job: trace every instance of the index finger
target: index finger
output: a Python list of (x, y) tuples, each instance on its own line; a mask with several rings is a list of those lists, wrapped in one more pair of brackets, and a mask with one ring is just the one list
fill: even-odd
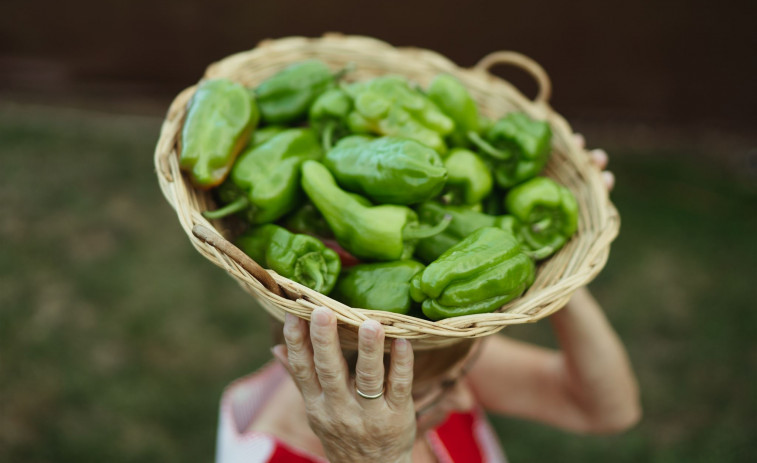
[(348, 396), (347, 379), (347, 365), (341, 350), (337, 329), (336, 316), (331, 310), (325, 307), (318, 307), (311, 313), (310, 336), (313, 352), (313, 359), (321, 388), (327, 396), (344, 398)]
[(295, 383), (305, 399), (312, 399), (321, 393), (315, 370), (313, 359), (313, 354), (307, 334), (307, 325), (305, 321), (287, 312), (285, 320), (283, 332), (287, 348), (287, 362), (286, 366)]

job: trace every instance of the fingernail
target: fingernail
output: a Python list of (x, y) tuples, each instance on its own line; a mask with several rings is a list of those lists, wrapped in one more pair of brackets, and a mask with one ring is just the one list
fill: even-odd
[(608, 190), (612, 190), (614, 186), (615, 182), (615, 177), (613, 173), (609, 171), (603, 171), (602, 174), (605, 184)]
[(279, 344), (274, 346), (270, 349), (273, 356), (275, 358), (281, 363), (284, 364), (285, 362), (285, 358), (284, 351), (285, 347), (281, 344)]
[(583, 135), (579, 133), (575, 133), (573, 134), (575, 142), (582, 148), (585, 146), (585, 139)]
[(331, 315), (332, 311), (330, 309), (323, 307), (318, 307), (314, 309), (311, 315), (311, 322), (318, 326), (325, 326), (329, 325), (331, 319)]
[(370, 319), (365, 321), (361, 324), (360, 331), (361, 332), (365, 333), (365, 335), (374, 338), (381, 328), (381, 324), (374, 320)]
[(403, 338), (399, 338), (394, 341), (395, 343), (395, 348), (397, 353), (403, 355), (407, 353), (409, 348), (409, 341)]
[(604, 150), (600, 149), (596, 149), (591, 151), (591, 155), (598, 161), (603, 161), (607, 159), (607, 154)]
[(607, 154), (604, 150), (600, 149), (596, 149), (591, 152), (591, 155), (595, 162), (604, 168), (608, 162), (608, 156)]

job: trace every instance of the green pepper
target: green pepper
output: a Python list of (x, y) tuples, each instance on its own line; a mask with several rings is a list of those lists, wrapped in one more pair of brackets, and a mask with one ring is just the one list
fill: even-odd
[(257, 146), (262, 144), (266, 142), (283, 131), (287, 130), (287, 127), (278, 125), (271, 125), (256, 129), (252, 135), (252, 139), (249, 146)]
[(548, 122), (534, 120), (524, 113), (515, 112), (509, 114), (495, 122), (484, 134), (483, 138), (474, 132), (469, 132), (469, 137), (482, 153), (490, 158), (495, 179), (498, 185), (503, 188), (510, 188), (535, 176), (543, 169), (551, 153), (551, 141), (552, 133)]
[(407, 315), (413, 304), (410, 294), (410, 280), (418, 273), (424, 269), (424, 265), (412, 260), (402, 260), (391, 262), (362, 264), (351, 267), (343, 271), (331, 295), (335, 299), (352, 307), (393, 312)]
[(323, 163), (332, 173), (340, 185), (346, 189), (366, 196), (376, 203), (413, 204), (427, 200), (439, 194), (447, 179), (447, 171), (439, 155), (433, 149), (414, 140), (392, 137), (382, 137), (373, 139), (355, 134), (342, 140), (324, 157)]
[(411, 280), (411, 297), (417, 302), (422, 302), (422, 312), (433, 321), (451, 317), (491, 312), (519, 296), (533, 283), (535, 276), (535, 265), (532, 259), (524, 253), (518, 240), (510, 233), (499, 228), (487, 227), (476, 231), (448, 250)]
[(447, 148), (443, 138), (454, 130), (454, 121), (447, 116), (427, 97), (411, 87), (405, 78), (398, 76), (381, 76), (368, 81), (354, 83), (343, 87), (354, 101), (354, 108), (347, 117), (347, 123), (352, 133), (369, 133), (381, 135), (388, 135), (412, 139), (433, 148), (440, 154), (444, 154)]
[(335, 75), (325, 63), (319, 60), (308, 60), (293, 64), (275, 74), (260, 84), (255, 90), (262, 118), (267, 124), (291, 124), (305, 118), (311, 105), (320, 94), (334, 86), (339, 73)]
[(516, 236), (529, 248), (540, 253), (542, 258), (548, 256), (562, 247), (565, 243), (577, 230), (578, 214), (578, 204), (572, 193), (563, 186), (546, 177), (536, 177), (510, 190), (505, 198), (505, 206), (510, 214), (517, 218), (521, 224), (516, 226)]
[(469, 145), (468, 133), (472, 131), (479, 133), (479, 117), (477, 105), (464, 85), (456, 78), (448, 74), (439, 74), (432, 80), (427, 91), (427, 96), (448, 116), (455, 122), (455, 129), (449, 136), (453, 146), (465, 146)]
[(283, 276), (323, 294), (328, 294), (333, 288), (336, 283), (341, 267), (341, 262), (337, 253), (327, 247), (318, 239), (308, 235), (292, 233), (281, 227), (271, 224), (267, 224), (250, 230), (236, 239), (236, 243), (238, 247), (265, 268), (269, 268)]
[(451, 216), (451, 223), (444, 231), (436, 235), (420, 240), (416, 247), (415, 254), (422, 262), (431, 263), (449, 249), (480, 228), (489, 227), (497, 227), (513, 233), (516, 221), (512, 216), (493, 216), (476, 211), (464, 206), (444, 206), (435, 202), (427, 202), (422, 204), (416, 209), (421, 223), (431, 224), (437, 223), (446, 216)]
[(310, 108), (309, 113), (309, 120), (311, 127), (317, 130), (321, 135), (323, 147), (326, 152), (330, 150), (335, 142), (349, 134), (349, 130), (346, 123), (346, 119), (349, 113), (352, 109), (352, 101), (348, 95), (340, 88), (334, 88), (325, 92), (318, 97)]
[(309, 201), (305, 201), (300, 207), (284, 218), (282, 225), (289, 230), (293, 232), (306, 234), (323, 238), (333, 238), (333, 233), (322, 215), (314, 205)]
[(381, 260), (388, 261), (410, 258), (419, 239), (434, 235), (442, 231), (449, 223), (450, 217), (431, 227), (420, 225), (415, 212), (407, 207), (394, 205), (385, 205), (373, 206), (367, 205), (339, 187), (328, 169), (317, 161), (306, 161), (302, 166), (302, 186), (306, 194), (322, 214), (342, 247), (356, 257), (368, 260)]
[(285, 130), (261, 145), (250, 147), (240, 155), (231, 172), (230, 179), (233, 185), (224, 187), (231, 191), (236, 191), (236, 195), (232, 194), (227, 195), (227, 200), (231, 196), (235, 196), (234, 200), (219, 210), (202, 213), (206, 218), (217, 219), (244, 210), (246, 219), (252, 224), (261, 224), (275, 221), (296, 207), (300, 196), (299, 180), (300, 166), (305, 160), (322, 158), (322, 151), (315, 132), (310, 129), (298, 128)]
[(460, 148), (454, 148), (444, 162), (448, 175), (445, 191), (449, 196), (450, 202), (471, 205), (479, 203), (492, 192), (493, 184), (492, 176), (486, 163), (472, 151)]
[(211, 79), (200, 83), (189, 104), (182, 132), (179, 161), (181, 169), (189, 173), (192, 183), (199, 188), (208, 189), (220, 185), (228, 175), (238, 155), (248, 142), (251, 132), (257, 124), (259, 119), (258, 107), (250, 93), (244, 86), (226, 79)]

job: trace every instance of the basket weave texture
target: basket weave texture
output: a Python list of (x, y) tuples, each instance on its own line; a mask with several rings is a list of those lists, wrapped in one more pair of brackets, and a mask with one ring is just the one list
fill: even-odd
[[(601, 270), (607, 261), (611, 243), (618, 234), (620, 221), (617, 211), (610, 201), (599, 171), (590, 163), (589, 156), (575, 141), (569, 124), (548, 105), (551, 88), (549, 78), (540, 66), (525, 56), (512, 52), (494, 52), (469, 69), (461, 68), (436, 52), (415, 48), (398, 48), (369, 37), (328, 34), (320, 38), (293, 37), (264, 41), (252, 50), (230, 56), (209, 66), (203, 79), (225, 77), (253, 88), (268, 77), (292, 63), (311, 58), (319, 58), (335, 70), (354, 62), (356, 67), (346, 80), (363, 80), (390, 73), (402, 75), (426, 87), (434, 76), (443, 72), (452, 74), (466, 86), (484, 115), (495, 119), (513, 110), (523, 111), (532, 117), (548, 121), (553, 131), (553, 153), (543, 174), (566, 186), (575, 196), (579, 205), (578, 232), (560, 251), (537, 267), (536, 281), (523, 296), (509, 303), (494, 313), (464, 316), (433, 322), (404, 315), (349, 307), (260, 266), (226, 240), (232, 238), (221, 222), (209, 222), (200, 213), (214, 207), (210, 194), (194, 188), (180, 170), (178, 160), (178, 144), (188, 103), (197, 86), (185, 89), (174, 99), (163, 124), (154, 159), (161, 188), (192, 244), (202, 255), (226, 271), (276, 319), (283, 320), (286, 312), (308, 320), (313, 309), (324, 305), (334, 311), (339, 321), (340, 338), (344, 347), (355, 348), (357, 341), (357, 329), (364, 320), (371, 318), (383, 323), (387, 338), (403, 337), (411, 340), (415, 349), (430, 349), (451, 344), (463, 339), (491, 335), (508, 325), (535, 322), (557, 311), (565, 305), (575, 290), (591, 281)], [(488, 69), (497, 64), (515, 65), (531, 74), (540, 86), (537, 96), (532, 102), (507, 82), (490, 74)]]

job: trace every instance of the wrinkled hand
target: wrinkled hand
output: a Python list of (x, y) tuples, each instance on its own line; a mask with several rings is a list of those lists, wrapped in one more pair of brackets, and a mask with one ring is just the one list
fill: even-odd
[[(609, 192), (613, 190), (615, 183), (615, 179), (614, 175), (611, 171), (607, 171), (606, 168), (609, 161), (608, 154), (602, 149), (594, 149), (588, 152), (593, 164), (601, 170), (604, 181)], [(585, 147), (585, 138), (580, 134), (576, 133), (574, 136), (576, 142), (583, 150)]]
[(416, 425), (412, 398), (413, 354), (410, 343), (403, 339), (395, 339), (392, 345), (390, 368), (386, 378), (386, 392), (378, 399), (366, 399), (356, 394), (355, 388), (368, 395), (379, 394), (385, 386), (383, 357), (384, 333), (382, 325), (374, 320), (365, 321), (359, 328), (358, 355), (355, 381), (350, 378), (345, 360), (341, 352), (334, 312), (321, 306), (312, 312), (309, 334), (307, 322), (287, 313), (284, 328), (285, 345), (274, 346), (273, 353), (289, 372), (304, 399), (310, 427), (322, 442), (325, 453), (330, 462), (409, 462), (415, 437)]

